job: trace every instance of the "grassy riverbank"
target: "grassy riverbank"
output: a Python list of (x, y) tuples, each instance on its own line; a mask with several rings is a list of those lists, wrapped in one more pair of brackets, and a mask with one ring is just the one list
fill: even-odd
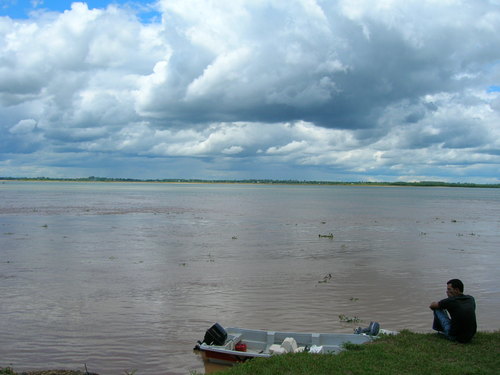
[[(347, 350), (337, 355), (317, 355), (306, 353), (277, 356), (267, 359), (254, 359), (243, 364), (232, 367), (216, 374), (225, 375), (382, 375), (421, 375), (428, 374), (451, 375), (495, 375), (499, 373), (500, 365), (500, 331), (492, 332), (479, 332), (470, 344), (461, 344), (450, 342), (435, 334), (419, 334), (406, 331), (396, 336), (387, 336), (368, 344), (358, 345), (348, 345)], [(0, 375), (85, 375), (85, 372), (77, 371), (51, 370), (26, 373), (16, 373), (13, 368), (0, 368)], [(141, 375), (140, 369), (134, 374)]]
[(461, 344), (450, 342), (435, 334), (418, 334), (407, 331), (403, 331), (400, 335), (384, 337), (370, 344), (358, 345), (349, 345), (348, 350), (336, 355), (312, 355), (307, 353), (276, 356), (269, 359), (255, 359), (217, 374), (232, 375), (341, 375), (419, 375), (428, 374), (451, 375), (497, 375), (500, 370), (500, 331), (488, 333), (480, 331), (470, 344)]

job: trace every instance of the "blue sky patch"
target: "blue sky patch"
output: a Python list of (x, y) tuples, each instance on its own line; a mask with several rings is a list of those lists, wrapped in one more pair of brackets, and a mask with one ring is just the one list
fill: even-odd
[[(24, 0), (0, 0), (0, 16), (7, 16), (14, 19), (25, 19), (29, 18), (30, 13), (34, 11), (45, 10), (50, 11), (63, 12), (71, 9), (71, 4), (79, 0), (62, 1)], [(146, 9), (148, 4), (155, 3), (152, 1), (146, 1), (142, 0), (137, 1), (121, 0), (82, 0), (79, 2), (83, 2), (87, 4), (89, 9), (98, 8), (103, 9), (112, 4), (123, 6), (127, 6), (138, 11), (141, 20), (146, 21), (157, 16), (157, 12), (151, 12)], [(145, 11), (141, 12), (141, 7)]]

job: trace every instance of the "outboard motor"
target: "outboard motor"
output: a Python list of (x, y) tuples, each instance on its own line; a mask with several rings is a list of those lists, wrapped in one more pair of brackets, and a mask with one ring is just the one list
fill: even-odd
[(355, 334), (364, 334), (372, 336), (377, 336), (380, 330), (380, 324), (377, 322), (371, 322), (369, 326), (370, 327), (365, 328), (359, 327), (356, 329), (354, 331)]
[(215, 323), (212, 327), (207, 330), (204, 337), (203, 342), (207, 344), (208, 345), (224, 345), (225, 342), (227, 338), (227, 333), (225, 329), (219, 324)]

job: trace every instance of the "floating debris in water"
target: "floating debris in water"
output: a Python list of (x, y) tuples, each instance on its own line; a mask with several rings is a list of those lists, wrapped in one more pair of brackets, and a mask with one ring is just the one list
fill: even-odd
[(318, 281), (318, 283), (325, 283), (329, 282), (332, 278), (332, 276), (330, 272), (329, 274), (328, 274), (325, 276), (324, 276), (323, 280)]
[(333, 239), (334, 237), (333, 233), (328, 233), (330, 234), (319, 234), (318, 237), (321, 238), (328, 238)]
[(358, 317), (356, 316), (350, 317), (343, 314), (341, 314), (339, 315), (339, 319), (341, 322), (352, 323), (358, 323), (363, 321)]

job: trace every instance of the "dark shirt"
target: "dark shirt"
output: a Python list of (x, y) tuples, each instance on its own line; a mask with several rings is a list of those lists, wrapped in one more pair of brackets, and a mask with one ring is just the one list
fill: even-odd
[(461, 295), (447, 298), (439, 301), (439, 308), (448, 310), (451, 320), (451, 326), (450, 335), (456, 337), (457, 341), (464, 343), (469, 342), (476, 332), (477, 328), (475, 309), (476, 307), (474, 298), (470, 295)]

